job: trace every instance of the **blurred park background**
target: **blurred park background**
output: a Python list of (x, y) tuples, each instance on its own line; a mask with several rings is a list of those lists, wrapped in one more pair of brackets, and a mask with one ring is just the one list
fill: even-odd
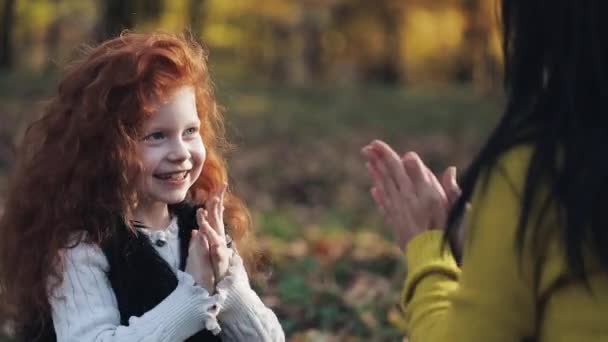
[(255, 286), (278, 315), (290, 341), (400, 341), (400, 313), (396, 306), (404, 272), (400, 252), (391, 242), (390, 230), (382, 223), (368, 192), (370, 184), (359, 150), (373, 138), (382, 138), (401, 152), (416, 149), (437, 173), (452, 163), (464, 169), (501, 110), (501, 54), (495, 1), (487, 0), (0, 0), (0, 212), (14, 158), (14, 149), (28, 123), (39, 115), (46, 99), (53, 94), (62, 67), (86, 45), (92, 45), (123, 30), (184, 32), (187, 28), (210, 49), (210, 65), (221, 102), (225, 107), (230, 136), (238, 147), (230, 157), (232, 185), (243, 196), (253, 212), (260, 248), (267, 262), (265, 278), (256, 279)]

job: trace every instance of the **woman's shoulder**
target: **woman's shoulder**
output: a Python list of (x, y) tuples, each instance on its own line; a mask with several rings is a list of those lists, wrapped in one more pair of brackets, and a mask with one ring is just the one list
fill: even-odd
[(530, 145), (517, 145), (506, 150), (497, 158), (496, 162), (490, 170), (489, 173), (490, 178), (495, 177), (505, 180), (510, 186), (515, 194), (519, 196), (524, 187), (529, 165), (533, 152), (533, 147)]
[(498, 160), (497, 165), (507, 171), (511, 176), (524, 176), (527, 171), (530, 160), (534, 151), (533, 146), (529, 145), (518, 145), (508, 149), (499, 156)]

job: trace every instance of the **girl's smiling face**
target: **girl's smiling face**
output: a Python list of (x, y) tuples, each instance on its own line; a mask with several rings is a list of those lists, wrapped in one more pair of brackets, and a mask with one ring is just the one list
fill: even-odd
[(156, 112), (144, 122), (142, 129), (142, 137), (138, 143), (138, 155), (144, 169), (138, 183), (139, 206), (153, 206), (157, 204), (175, 204), (184, 200), (190, 187), (199, 178), (206, 156), (206, 150), (199, 131), (200, 121), (197, 113), (195, 95), (192, 87), (182, 87), (177, 90), (169, 100), (160, 104)]

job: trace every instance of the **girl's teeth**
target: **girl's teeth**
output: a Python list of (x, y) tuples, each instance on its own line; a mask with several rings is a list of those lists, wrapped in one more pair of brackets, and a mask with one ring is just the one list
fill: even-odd
[(158, 175), (158, 178), (165, 180), (181, 180), (186, 178), (187, 172), (180, 172), (178, 173), (168, 174), (162, 175)]

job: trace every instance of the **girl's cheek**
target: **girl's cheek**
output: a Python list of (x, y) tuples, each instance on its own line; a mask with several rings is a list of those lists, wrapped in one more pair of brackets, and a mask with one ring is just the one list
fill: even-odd
[(149, 147), (146, 149), (145, 160), (150, 163), (153, 163), (158, 161), (162, 159), (165, 154), (166, 156), (167, 152), (162, 146), (157, 146), (153, 147)]
[(191, 153), (192, 155), (196, 155), (203, 163), (206, 155), (206, 150), (204, 145), (201, 139), (197, 139), (197, 141), (193, 142), (192, 146), (191, 147)]

